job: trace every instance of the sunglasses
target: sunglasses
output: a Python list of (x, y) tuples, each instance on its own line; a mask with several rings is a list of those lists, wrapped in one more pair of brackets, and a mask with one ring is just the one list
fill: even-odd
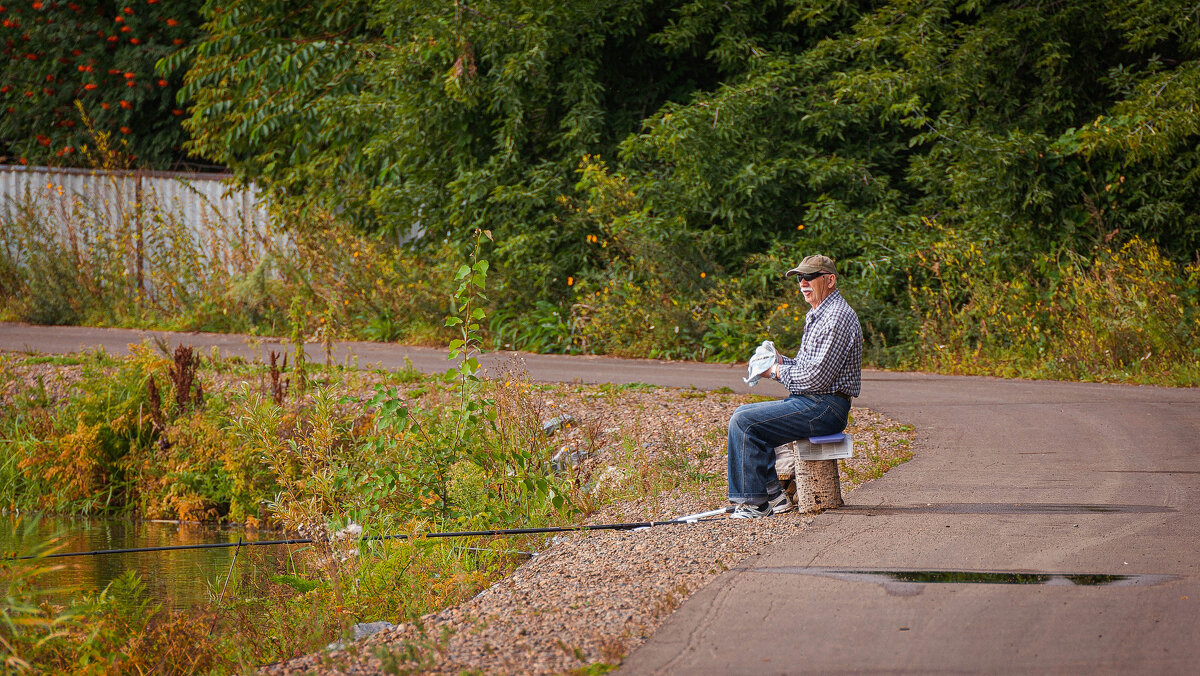
[(798, 284), (800, 280), (807, 281), (812, 281), (816, 279), (830, 273), (820, 272), (814, 272), (812, 273), (807, 273), (797, 274), (798, 280)]

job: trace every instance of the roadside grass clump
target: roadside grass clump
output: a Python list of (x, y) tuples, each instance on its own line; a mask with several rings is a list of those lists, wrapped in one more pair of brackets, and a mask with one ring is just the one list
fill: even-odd
[[(883, 429), (875, 425), (865, 424), (853, 431), (855, 442), (855, 459), (838, 461), (841, 480), (845, 483), (845, 489), (851, 490), (869, 481), (880, 478), (891, 469), (913, 458), (911, 447), (914, 428), (910, 425), (897, 425)], [(885, 436), (890, 438), (890, 443), (882, 443)]]
[[(914, 332), (919, 338), (897, 366), (941, 372), (1069, 380), (1195, 386), (1200, 377), (1200, 262), (1183, 267), (1163, 257), (1156, 246), (1135, 238), (1120, 245), (1101, 245), (1090, 257), (1067, 251), (1032, 254), (1015, 270), (1011, 260), (999, 261), (993, 254), (947, 229), (940, 242), (917, 254), (909, 294)], [(930, 227), (945, 228), (931, 221)]]

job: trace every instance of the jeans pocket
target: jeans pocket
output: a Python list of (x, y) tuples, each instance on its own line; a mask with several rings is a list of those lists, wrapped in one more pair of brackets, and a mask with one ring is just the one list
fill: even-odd
[(825, 406), (824, 410), (810, 421), (810, 436), (820, 436), (824, 435), (835, 434), (844, 430), (847, 421), (845, 416), (838, 410), (831, 406)]

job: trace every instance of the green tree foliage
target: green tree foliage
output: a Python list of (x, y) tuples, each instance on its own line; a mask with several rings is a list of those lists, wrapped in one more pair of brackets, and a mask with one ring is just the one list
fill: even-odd
[(186, 137), (180, 124), (185, 111), (175, 100), (179, 83), (176, 77), (155, 74), (154, 65), (161, 58), (196, 38), (200, 19), (191, 3), (153, 0), (128, 0), (121, 2), (63, 2), (44, 0), (6, 2), (0, 8), (0, 60), (4, 61), (0, 82), (0, 159), (9, 163), (75, 165), (88, 163), (81, 149), (96, 145), (87, 126), (125, 142), (124, 153), (140, 166), (165, 168), (186, 157), (180, 148)]
[(983, 250), (990, 274), (1027, 273), (1026, 261), (1137, 238), (1157, 245), (1175, 262), (1190, 261), (1200, 247), (1197, 212), (1200, 67), (1195, 3), (1134, 0), (1027, 2), (968, 0), (641, 0), (561, 2), (546, 0), (319, 3), (301, 8), (276, 0), (208, 2), (206, 31), (184, 93), (196, 102), (189, 122), (194, 150), (278, 186), (278, 196), (335, 209), (369, 231), (466, 246), (475, 227), (494, 231), (501, 304), (517, 309), (548, 300), (576, 322), (605, 314), (594, 302), (667, 307), (656, 316), (691, 341), (728, 343), (698, 315), (667, 306), (724, 299), (753, 318), (783, 307), (772, 288), (781, 267), (805, 252), (824, 251), (840, 259), (872, 325), (872, 341), (893, 342), (911, 334), (905, 288), (935, 280), (941, 271), (923, 268), (918, 257), (949, 229)]
[[(187, 150), (232, 168), (243, 182), (255, 181), (277, 198), (289, 197), (304, 206), (312, 199), (355, 214), (364, 211), (363, 193), (372, 183), (379, 166), (362, 154), (365, 122), (338, 110), (332, 102), (340, 96), (361, 96), (365, 80), (357, 73), (361, 57), (386, 46), (368, 25), (370, 3), (364, 0), (300, 3), (289, 0), (208, 0), (201, 9), (207, 38), (174, 54), (159, 64), (161, 73), (186, 73), (179, 103), (190, 102), (193, 115), (183, 124), (190, 134)], [(328, 193), (340, 195), (338, 200), (328, 199)]]
[[(592, 231), (561, 198), (575, 199), (575, 172), (585, 155), (614, 156), (618, 144), (641, 126), (643, 119), (669, 102), (685, 103), (695, 91), (717, 86), (723, 77), (744, 70), (761, 48), (798, 49), (805, 39), (780, 28), (788, 12), (782, 2), (737, 2), (720, 17), (702, 6), (684, 12), (673, 2), (588, 2), (358, 3), (336, 19), (320, 4), (286, 15), (291, 24), (273, 32), (282, 15), (276, 3), (248, 0), (237, 3), (209, 3), (204, 9), (210, 38), (198, 46), (185, 93), (196, 101), (189, 124), (195, 150), (236, 167), (245, 178), (266, 178), (285, 195), (339, 209), (370, 230), (406, 236), (424, 232), (430, 242), (447, 235), (456, 242), (480, 226), (493, 228), (506, 269), (522, 270), (515, 282), (521, 296), (562, 297), (567, 275), (592, 261), (582, 243)], [(665, 25), (694, 36), (673, 46), (659, 36)], [(305, 49), (323, 58), (305, 57), (306, 75), (301, 78), (287, 68)], [(766, 46), (745, 48), (746, 37)], [(673, 234), (667, 226), (649, 233)]]
[[(848, 28), (835, 30), (806, 52), (765, 54), (753, 70), (683, 104), (663, 108), (623, 145), (624, 157), (647, 178), (640, 190), (656, 194), (655, 207), (681, 212), (692, 229), (706, 229), (720, 241), (729, 266), (756, 249), (827, 251), (855, 266), (885, 315), (905, 285), (912, 254), (936, 241), (941, 232), (921, 226), (923, 214), (955, 224), (958, 232), (986, 246), (993, 256), (1018, 261), (1032, 252), (1092, 246), (1116, 235), (1141, 235), (1160, 242), (1179, 260), (1196, 255), (1199, 231), (1183, 204), (1194, 203), (1195, 113), (1188, 110), (1198, 91), (1188, 80), (1195, 49), (1180, 37), (1175, 13), (1145, 13), (1123, 2), (997, 3), (896, 1), (861, 5)], [(1136, 115), (1153, 114), (1160, 152), (1135, 151), (1133, 138), (1123, 148), (1108, 115), (1127, 109), (1122, 128)], [(798, 2), (792, 19), (816, 25), (853, 3)], [(1179, 102), (1158, 101), (1169, 91)]]

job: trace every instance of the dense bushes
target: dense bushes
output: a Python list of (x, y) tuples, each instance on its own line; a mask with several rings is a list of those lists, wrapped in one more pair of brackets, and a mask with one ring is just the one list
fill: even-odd
[[(749, 334), (795, 297), (779, 289), (778, 274), (802, 254), (821, 251), (839, 259), (869, 330), (870, 350), (888, 362), (922, 344), (909, 314), (908, 281), (915, 261), (945, 234), (922, 223), (929, 217), (991, 255), (971, 272), (995, 280), (1026, 270), (1032, 258), (1102, 257), (1103, 246), (1139, 240), (1177, 264), (1191, 263), (1200, 244), (1196, 215), (1197, 60), (1200, 38), (1186, 4), (1120, 0), (1023, 5), (951, 0), (715, 2), (396, 4), (385, 10), (359, 3), (336, 11), (321, 4), (281, 21), (272, 2), (245, 0), (231, 13), (206, 7), (208, 38), (189, 53), (195, 58), (185, 92), (195, 103), (188, 122), (193, 149), (271, 187), (277, 198), (298, 208), (332, 208), (363, 230), (399, 236), (416, 250), (461, 249), (477, 226), (496, 233), (492, 256), (504, 291), (497, 299), (500, 342), (518, 347), (729, 359), (744, 356)], [(267, 41), (241, 39), (266, 29)], [(314, 62), (316, 44), (331, 58)], [(185, 54), (166, 66), (185, 67)], [(286, 98), (264, 96), (282, 87)]]
[(955, 244), (953, 233), (947, 232), (946, 242), (920, 255), (910, 290), (911, 323), (919, 339), (899, 361), (902, 365), (948, 372), (1076, 380), (1123, 381), (1192, 386), (1200, 384), (1200, 341), (1197, 337), (1200, 326), (1200, 263), (1183, 268), (1165, 259), (1157, 249), (1135, 238), (1122, 246), (1104, 246), (1091, 260), (1069, 253), (1056, 258), (1043, 253), (1029, 258), (1026, 269), (997, 277), (986, 260), (988, 254), (971, 244)]
[[(476, 228), (494, 233), (490, 330), (496, 345), (547, 351), (726, 360), (742, 359), (765, 336), (794, 341), (804, 306), (779, 274), (804, 254), (820, 251), (840, 260), (844, 288), (863, 319), (870, 357), (877, 365), (942, 364), (929, 345), (960, 350), (951, 362), (1000, 365), (1018, 342), (991, 329), (948, 328), (946, 323), (975, 321), (978, 305), (1018, 276), (1045, 295), (1022, 300), (1073, 306), (1062, 279), (1108, 269), (1125, 243), (1154, 254), (1179, 303), (1184, 336), (1196, 322), (1195, 297), (1183, 292), (1200, 244), (1197, 156), (1200, 37), (1186, 3), (1119, 0), (1022, 5), (1002, 2), (777, 0), (769, 2), (624, 2), (316, 3), (288, 13), (274, 0), (206, 3), (204, 39), (162, 62), (162, 73), (185, 74), (190, 149), (262, 185), (297, 246), (186, 287), (169, 302), (116, 312), (124, 278), (91, 284), (88, 265), (55, 266), (64, 257), (25, 233), (49, 231), (17, 223), (0, 259), (0, 294), (12, 299), (10, 316), (45, 321), (151, 321), (173, 307), (178, 326), (281, 331), (295, 302), (305, 305), (306, 332), (443, 343), (446, 275), (465, 256)], [(1142, 377), (1115, 363), (1063, 370), (1099, 377)], [(1153, 344), (1148, 327), (1130, 338), (1140, 354), (1189, 354)], [(1065, 336), (1051, 311), (1032, 314), (1040, 335)], [(93, 311), (81, 306), (106, 288), (116, 289)], [(971, 279), (944, 291), (950, 269)], [(945, 251), (973, 251), (980, 254), (939, 261)], [(937, 307), (920, 298), (926, 286), (942, 299)]]

